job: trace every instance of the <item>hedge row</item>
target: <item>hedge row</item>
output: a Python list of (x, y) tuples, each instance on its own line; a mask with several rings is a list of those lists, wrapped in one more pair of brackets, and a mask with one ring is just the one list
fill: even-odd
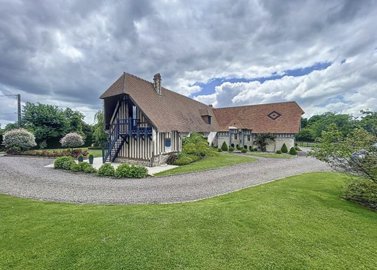
[(57, 169), (70, 170), (74, 172), (96, 173), (97, 175), (102, 176), (121, 178), (143, 178), (147, 176), (148, 172), (146, 168), (142, 166), (123, 164), (119, 165), (116, 169), (110, 164), (106, 163), (101, 166), (98, 171), (94, 168), (88, 163), (84, 162), (76, 163), (72, 157), (65, 156), (63, 157), (58, 157), (54, 162), (54, 168)]

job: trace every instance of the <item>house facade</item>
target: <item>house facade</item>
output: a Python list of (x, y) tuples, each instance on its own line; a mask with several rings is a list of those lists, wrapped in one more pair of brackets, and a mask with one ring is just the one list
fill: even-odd
[(123, 73), (101, 96), (104, 103), (105, 129), (108, 135), (108, 141), (104, 150), (104, 162), (124, 162), (142, 164), (146, 166), (153, 166), (165, 163), (170, 154), (181, 152), (183, 139), (192, 132), (201, 132), (207, 137), (210, 144), (221, 147), (224, 141), (227, 145), (252, 146), (258, 133), (273, 133), (276, 137), (275, 142), (268, 145), (267, 151), (276, 151), (285, 142), (289, 148), (294, 145), (294, 135), (299, 131), (302, 109), (294, 102), (281, 103), (224, 108), (214, 108), (162, 87), (160, 74), (155, 75), (152, 83), (127, 73)]

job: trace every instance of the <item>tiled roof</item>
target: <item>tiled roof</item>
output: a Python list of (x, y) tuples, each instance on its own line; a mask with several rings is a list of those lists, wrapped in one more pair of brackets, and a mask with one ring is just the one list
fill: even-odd
[(233, 126), (244, 129), (251, 129), (253, 133), (299, 133), (301, 116), (304, 112), (296, 102), (282, 102), (280, 103), (276, 103), (255, 105), (241, 106), (237, 107), (217, 108), (213, 110), (214, 112), (221, 131), (226, 131), (231, 126)]
[[(131, 97), (153, 124), (161, 132), (165, 132), (175, 130), (181, 132), (193, 132), (191, 131), (204, 132), (217, 131), (219, 128), (213, 112), (212, 108), (204, 104), (177, 93), (161, 87), (161, 96), (154, 90), (153, 83), (144, 80), (128, 73), (124, 73), (121, 77), (102, 94), (100, 98), (105, 98), (123, 94), (127, 94)], [(202, 117), (203, 112), (208, 115), (213, 116), (211, 124), (207, 124)]]
[[(299, 133), (301, 116), (304, 112), (296, 102), (288, 102), (221, 108), (213, 108), (202, 103), (162, 87), (161, 88), (161, 96), (155, 91), (152, 83), (128, 73), (123, 73), (120, 78), (109, 87), (101, 96), (102, 99), (123, 94), (127, 94), (131, 97), (153, 124), (161, 132), (165, 132), (175, 130), (181, 132), (193, 132), (227, 131), (230, 126), (245, 129), (250, 129), (255, 133)], [(207, 124), (202, 116), (212, 116), (211, 124)]]

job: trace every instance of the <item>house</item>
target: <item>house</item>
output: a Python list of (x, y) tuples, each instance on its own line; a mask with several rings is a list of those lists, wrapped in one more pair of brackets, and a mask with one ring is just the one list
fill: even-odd
[(296, 102), (290, 102), (223, 108), (215, 108), (174, 92), (162, 87), (160, 74), (154, 75), (153, 83), (124, 72), (100, 97), (104, 102), (105, 129), (108, 134), (108, 141), (104, 153), (104, 161), (136, 163), (151, 166), (165, 163), (170, 154), (180, 152), (182, 148), (182, 140), (192, 132), (202, 132), (208, 139), (209, 143), (220, 147), (224, 141), (229, 145), (252, 146), (256, 135), (260, 133), (272, 133), (276, 135), (276, 141), (268, 145), (267, 150), (272, 151), (279, 149), (284, 142), (289, 147), (294, 146), (294, 135), (299, 131), (301, 115), (303, 111)]

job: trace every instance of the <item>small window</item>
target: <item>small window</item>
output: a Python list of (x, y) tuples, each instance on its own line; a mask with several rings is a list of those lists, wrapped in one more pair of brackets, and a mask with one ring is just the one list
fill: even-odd
[(137, 107), (136, 106), (132, 106), (132, 112), (133, 114), (132, 118), (136, 119), (137, 117)]
[(237, 140), (237, 134), (234, 134), (234, 139)]
[(165, 138), (165, 147), (171, 147), (171, 139), (169, 138)]
[(211, 118), (213, 117), (209, 116), (208, 117), (208, 124), (211, 124)]
[(251, 141), (251, 136), (249, 135), (247, 135), (247, 140), (250, 141)]

